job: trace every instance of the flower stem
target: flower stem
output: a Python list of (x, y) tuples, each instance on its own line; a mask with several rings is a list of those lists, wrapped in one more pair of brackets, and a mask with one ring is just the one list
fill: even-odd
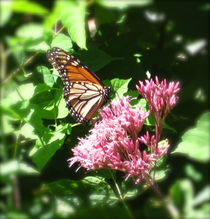
[(151, 182), (151, 181), (148, 176), (145, 175), (145, 179), (146, 183), (148, 183), (151, 187), (153, 190), (157, 195), (161, 201), (163, 206), (164, 206), (171, 217), (172, 219), (176, 219), (180, 218), (179, 212), (178, 211), (176, 207), (168, 200), (166, 200), (155, 182)]
[(114, 176), (113, 175), (113, 174), (110, 170), (112, 178), (114, 182), (115, 188), (116, 186), (117, 194), (118, 192), (120, 202), (121, 202), (125, 209), (130, 219), (133, 219), (134, 218), (132, 213), (130, 209), (127, 204), (126, 205), (125, 199), (116, 181)]

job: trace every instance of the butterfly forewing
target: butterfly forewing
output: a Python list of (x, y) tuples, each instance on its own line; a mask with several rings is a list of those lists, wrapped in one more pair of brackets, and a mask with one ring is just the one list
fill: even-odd
[(49, 61), (58, 71), (64, 84), (64, 97), (68, 108), (73, 116), (80, 122), (87, 122), (92, 119), (92, 118), (101, 106), (107, 101), (110, 90), (111, 89), (106, 87), (101, 83), (100, 79), (85, 66), (81, 64), (81, 62), (72, 55), (69, 54), (59, 48), (53, 48), (47, 52), (47, 57)]

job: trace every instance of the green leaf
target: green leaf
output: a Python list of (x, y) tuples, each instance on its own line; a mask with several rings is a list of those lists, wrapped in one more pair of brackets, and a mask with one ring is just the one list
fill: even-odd
[(51, 89), (49, 86), (44, 83), (40, 83), (42, 84), (38, 84), (35, 89), (34, 94), (34, 96), (43, 92), (48, 91)]
[(15, 127), (13, 127), (12, 122), (14, 121), (10, 116), (3, 114), (2, 117), (2, 123), (3, 131), (4, 135), (9, 134), (11, 134), (13, 131), (14, 133)]
[(46, 42), (42, 41), (38, 43), (37, 43), (34, 45), (28, 46), (27, 49), (29, 51), (33, 51), (46, 52), (49, 48), (50, 50), (50, 47)]
[(24, 175), (33, 175), (38, 174), (38, 171), (36, 170), (28, 164), (23, 162), (21, 162), (17, 160), (10, 160), (10, 161), (2, 163), (0, 166), (0, 173), (2, 177), (9, 176), (13, 175), (11, 174)]
[(209, 130), (210, 126), (209, 122), (210, 114), (209, 112), (205, 112), (207, 113), (203, 113), (197, 121), (197, 123), (195, 127), (190, 129), (184, 133), (182, 137), (182, 141), (179, 143), (177, 147), (173, 153), (180, 153), (188, 157), (197, 161), (203, 162), (210, 161), (209, 144), (210, 134)]
[(25, 0), (23, 1), (13, 1), (11, 5), (9, 7), (15, 12), (24, 13), (34, 15), (38, 15), (42, 16), (46, 14), (47, 12), (48, 14), (48, 10), (41, 5), (37, 3), (32, 1)]
[(65, 28), (66, 27), (69, 34), (71, 38), (79, 47), (83, 49), (87, 49), (86, 46), (86, 40), (85, 23), (86, 3), (85, 1), (77, 1), (72, 0), (68, 1), (57, 1), (57, 6), (59, 10), (59, 14), (61, 15), (61, 21)]
[(10, 19), (10, 18), (12, 14), (11, 8), (10, 7), (12, 3), (12, 0), (8, 0), (6, 1), (1, 1), (0, 5), (1, 9), (0, 18), (0, 27), (6, 26), (4, 25), (7, 24)]
[(33, 84), (31, 83), (27, 83), (29, 84), (24, 84), (18, 87), (19, 86), (14, 85), (13, 89), (5, 98), (1, 100), (1, 105), (5, 108), (15, 104), (21, 101), (30, 99), (33, 95), (35, 88)]
[(43, 74), (43, 78), (45, 83), (50, 87), (52, 87), (54, 84), (54, 79), (51, 72), (50, 71), (47, 67), (43, 66), (38, 66), (37, 69), (37, 71)]
[(20, 99), (27, 100), (31, 99), (32, 95), (33, 96), (35, 88), (33, 84), (31, 83), (27, 83), (29, 84), (24, 84), (18, 87), (17, 86), (17, 91), (18, 95), (22, 98)]
[[(87, 176), (81, 181), (85, 184), (89, 186), (94, 188), (93, 192), (91, 193), (89, 197), (92, 205), (96, 205), (99, 203), (106, 203), (113, 204), (117, 202), (117, 199), (113, 191), (109, 185), (105, 180), (104, 178), (96, 176), (96, 177), (91, 176)], [(109, 197), (108, 199), (106, 198)]]
[(28, 123), (24, 124), (20, 129), (20, 130), (17, 131), (17, 133), (23, 135), (25, 138), (36, 139), (39, 137), (35, 134), (34, 133), (34, 127), (32, 126)]
[(152, 3), (152, 0), (144, 0), (138, 1), (134, 0), (124, 1), (110, 1), (102, 0), (101, 3), (104, 6), (110, 8), (124, 9), (130, 7), (135, 7), (144, 6)]
[(61, 33), (57, 35), (53, 40), (51, 44), (51, 47), (58, 47), (66, 51), (69, 51), (70, 48), (71, 50), (72, 46), (72, 42), (70, 38), (71, 37), (69, 37), (64, 34)]
[(17, 32), (16, 33), (17, 36), (22, 39), (28, 39), (33, 40), (38, 39), (43, 37), (43, 26), (41, 24), (37, 23), (28, 23), (30, 24), (25, 24), (18, 28)]
[(193, 196), (193, 190), (192, 183), (188, 180), (178, 180), (170, 189), (170, 197), (171, 197), (173, 202), (181, 212), (179, 212), (186, 216), (190, 212), (191, 212), (193, 208), (192, 206)]
[(85, 177), (82, 181), (86, 184), (90, 184), (89, 185), (95, 186), (102, 183), (106, 183), (104, 179), (104, 178), (97, 176), (89, 176)]
[(64, 131), (62, 128), (62, 126), (58, 126), (54, 132), (50, 131), (50, 130), (42, 135), (42, 141), (37, 141), (35, 146), (30, 153), (30, 157), (31, 156), (33, 161), (39, 169), (42, 169), (47, 163), (50, 159), (55, 153), (63, 144), (64, 143), (65, 135)]
[(117, 97), (122, 97), (128, 90), (128, 85), (132, 78), (128, 79), (124, 79), (114, 78), (116, 79), (112, 79), (111, 82), (112, 88), (116, 93), (116, 97), (119, 98)]
[(57, 118), (65, 118), (69, 113), (69, 111), (66, 106), (66, 103), (63, 97), (62, 97), (59, 103), (58, 107), (58, 111)]
[(209, 202), (210, 200), (210, 195), (209, 197), (210, 191), (210, 187), (208, 184), (206, 187), (199, 192), (196, 196), (193, 201), (193, 205), (196, 206), (201, 204), (205, 202)]
[(200, 182), (202, 179), (202, 177), (201, 172), (200, 172), (194, 168), (194, 166), (190, 164), (189, 164), (185, 166), (185, 171), (187, 176), (196, 182)]
[(57, 21), (59, 16), (59, 8), (55, 6), (54, 6), (50, 14), (47, 15), (49, 16), (45, 16), (44, 22), (43, 26), (44, 26), (45, 31), (51, 33), (53, 26)]

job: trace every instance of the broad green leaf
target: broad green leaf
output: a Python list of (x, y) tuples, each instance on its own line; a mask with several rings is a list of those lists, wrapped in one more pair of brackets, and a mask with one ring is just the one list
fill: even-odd
[(138, 193), (138, 189), (136, 188), (131, 189), (133, 190), (128, 190), (124, 195), (125, 198), (132, 198), (136, 197)]
[(179, 207), (177, 208), (182, 212), (179, 212), (183, 215), (187, 215), (190, 211), (191, 212), (193, 208), (192, 206), (193, 196), (194, 194), (192, 184), (189, 180), (185, 179), (186, 180), (180, 180), (174, 183), (174, 184), (170, 189), (170, 197), (175, 205), (175, 206)]
[(13, 85), (13, 91), (9, 92), (7, 96), (5, 98), (1, 100), (1, 105), (5, 107), (8, 107), (17, 103), (20, 101), (26, 100), (30, 99), (33, 95), (35, 88), (33, 84), (31, 83), (27, 83), (29, 84), (24, 84), (20, 86)]
[(97, 185), (102, 183), (106, 183), (105, 179), (101, 177), (97, 176), (89, 176), (85, 177), (82, 181), (86, 184), (93, 185)]
[(43, 75), (44, 82), (50, 87), (52, 87), (54, 84), (54, 79), (51, 72), (50, 71), (47, 67), (43, 66), (38, 66), (37, 69), (37, 71), (42, 73)]
[[(200, 191), (196, 197), (194, 197), (194, 193), (191, 181), (190, 181), (186, 179), (185, 179), (177, 181), (171, 188), (170, 191), (170, 197), (175, 205), (179, 210), (180, 215), (181, 216), (177, 218), (190, 218), (194, 219), (201, 218), (208, 218), (209, 212), (209, 208), (208, 201), (210, 200), (209, 196), (210, 188), (209, 186), (206, 186), (201, 192)], [(207, 203), (208, 207), (206, 209), (206, 205)]]
[(20, 99), (27, 100), (28, 100), (33, 96), (35, 88), (33, 84), (31, 83), (27, 83), (29, 84), (24, 84), (18, 87), (17, 89), (18, 95), (22, 98)]
[(23, 112), (22, 115), (22, 116), (24, 115), (23, 113), (25, 113), (25, 115), (23, 119), (24, 119), (24, 121), (28, 123), (28, 124), (34, 128), (33, 133), (31, 133), (31, 138), (34, 132), (35, 136), (34, 137), (38, 138), (39, 136), (39, 138), (44, 134), (47, 129), (43, 124), (43, 120), (42, 120), (41, 116), (38, 111), (36, 111), (33, 104), (29, 104), (27, 109), (26, 112)]
[(13, 1), (12, 3), (9, 7), (15, 12), (30, 14), (38, 15), (42, 16), (46, 14), (47, 12), (48, 14), (48, 10), (41, 5), (33, 1), (25, 0), (21, 0), (23, 1)]
[(71, 38), (80, 48), (85, 49), (86, 49), (86, 38), (85, 23), (86, 3), (85, 1), (78, 1), (71, 0), (67, 1), (57, 1), (57, 6), (61, 17), (61, 21), (64, 26), (67, 30)]
[[(24, 40), (25, 42), (25, 39), (22, 39), (18, 37), (12, 37), (8, 36), (7, 38), (6, 36), (6, 41), (8, 45), (8, 46), (11, 50), (12, 54), (15, 58), (16, 62), (21, 65), (22, 63), (23, 65), (24, 60), (26, 60), (25, 46), (24, 48), (23, 43)], [(31, 42), (30, 39), (29, 41)], [(21, 70), (20, 72), (22, 72)]]
[(36, 45), (31, 45), (27, 47), (27, 50), (32, 51), (46, 52), (49, 48), (50, 50), (50, 47), (46, 42), (42, 41), (41, 42), (34, 44)]
[(49, 15), (48, 13), (48, 16), (45, 16), (44, 23), (43, 25), (45, 30), (47, 33), (52, 31), (53, 25), (56, 24), (57, 21), (59, 17), (59, 8), (55, 6), (58, 6), (56, 5), (55, 5)]
[(1, 6), (0, 4), (1, 9), (0, 18), (0, 27), (2, 27), (6, 24), (7, 24), (10, 19), (10, 18), (12, 14), (11, 8), (10, 7), (12, 3), (12, 0), (8, 0), (6, 1), (2, 1), (0, 2)]
[(210, 142), (209, 143), (210, 137), (210, 131), (209, 133), (210, 125), (209, 119), (210, 117), (210, 112), (205, 112), (207, 113), (203, 113), (197, 121), (197, 122), (196, 126), (190, 129), (184, 133), (182, 137), (182, 141), (179, 143), (177, 147), (173, 153), (180, 153), (193, 159), (201, 162), (205, 162), (210, 160), (209, 146)]
[(207, 185), (206, 187), (199, 192), (196, 196), (193, 201), (193, 205), (196, 206), (202, 204), (200, 203), (209, 202), (210, 200), (210, 185)]
[(114, 92), (116, 92), (116, 98), (121, 97), (128, 91), (128, 85), (131, 80), (131, 78), (129, 79), (122, 79), (116, 78), (111, 80), (111, 85)]
[(28, 23), (30, 24), (25, 24), (18, 28), (17, 33), (16, 31), (16, 35), (22, 39), (28, 39), (33, 40), (38, 39), (43, 37), (43, 26), (41, 24), (37, 23)]
[(12, 124), (12, 121), (14, 121), (10, 116), (3, 114), (2, 117), (2, 123), (3, 131), (4, 135), (8, 134), (12, 134), (10, 133), (14, 132), (15, 128)]
[(35, 88), (32, 83), (27, 83), (29, 84), (24, 84), (18, 87), (14, 87), (14, 90), (8, 94), (5, 98), (1, 100), (1, 105), (5, 107), (8, 107), (17, 103), (21, 101), (28, 100), (32, 97), (34, 92)]
[(89, 186), (94, 188), (94, 191), (90, 194), (89, 198), (91, 202), (92, 205), (96, 205), (99, 203), (105, 203), (112, 204), (116, 203), (118, 199), (109, 185), (105, 180), (104, 178), (96, 176), (87, 176), (81, 181), (85, 184)]
[(69, 51), (70, 48), (71, 50), (72, 46), (72, 42), (70, 38), (71, 37), (69, 37), (64, 34), (61, 33), (57, 35), (53, 40), (51, 44), (51, 47), (58, 47), (66, 51)]
[(43, 107), (37, 104), (31, 104), (31, 109), (32, 107), (35, 111), (40, 117), (40, 118), (54, 120), (56, 119), (57, 111), (57, 107), (54, 107), (53, 109), (53, 104), (51, 105), (52, 107), (50, 110), (47, 110), (46, 107)]
[(65, 118), (69, 113), (69, 111), (66, 106), (66, 103), (63, 97), (62, 97), (59, 103), (58, 107), (58, 111), (57, 118)]
[(59, 148), (63, 145), (65, 137), (65, 134), (61, 127), (57, 127), (55, 131), (53, 132), (49, 130), (48, 133), (44, 133), (42, 137), (42, 142), (38, 141), (37, 141), (35, 146), (30, 153), (30, 157), (31, 156), (33, 161), (39, 169), (42, 169)]
[(38, 171), (33, 168), (33, 167), (26, 163), (21, 161), (15, 160), (10, 160), (10, 161), (2, 163), (1, 162), (0, 169), (0, 175), (3, 177), (7, 176), (11, 176), (12, 174), (23, 175), (33, 175), (38, 174)]
[(104, 6), (110, 8), (124, 9), (130, 7), (138, 7), (147, 5), (152, 3), (152, 0), (143, 0), (139, 1), (135, 0), (123, 1), (112, 1), (102, 0), (100, 3)]
[(34, 127), (32, 126), (28, 123), (24, 124), (20, 129), (20, 130), (17, 131), (17, 133), (23, 135), (25, 138), (36, 139), (38, 138), (38, 136), (34, 134)]
[(34, 96), (38, 94), (43, 92), (48, 91), (51, 89), (49, 86), (44, 83), (40, 83), (42, 84), (38, 84), (35, 89), (34, 94)]
[(202, 176), (201, 172), (200, 172), (194, 168), (194, 166), (190, 164), (187, 164), (185, 167), (185, 171), (187, 176), (194, 180), (196, 182), (198, 182), (202, 180)]

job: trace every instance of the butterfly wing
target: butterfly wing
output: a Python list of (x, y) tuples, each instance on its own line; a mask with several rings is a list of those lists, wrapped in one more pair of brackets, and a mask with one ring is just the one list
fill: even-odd
[(98, 110), (107, 101), (110, 90), (110, 88), (103, 85), (98, 77), (93, 73), (85, 66), (80, 63), (80, 61), (73, 56), (67, 53), (59, 48), (53, 48), (47, 52), (47, 57), (49, 61), (58, 71), (64, 84), (64, 97), (68, 108), (73, 116), (80, 122), (87, 122), (92, 119), (92, 118)]

